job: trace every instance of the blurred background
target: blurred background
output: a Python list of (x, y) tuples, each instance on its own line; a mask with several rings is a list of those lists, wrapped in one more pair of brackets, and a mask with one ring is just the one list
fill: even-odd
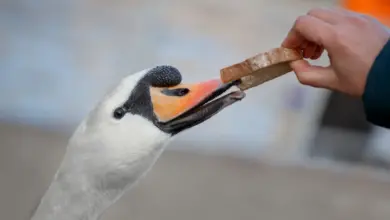
[[(279, 46), (297, 16), (304, 14), (311, 8), (347, 5), (350, 9), (384, 17), (376, 13), (379, 8), (388, 8), (387, 1), (285, 0), (184, 0), (94, 0), (1, 0), (0, 5), (0, 214), (0, 219), (15, 220), (27, 220), (50, 182), (62, 158), (67, 140), (80, 121), (104, 94), (124, 76), (155, 65), (168, 64), (175, 66), (183, 73), (184, 81), (193, 82), (218, 77), (220, 69), (259, 53)], [(388, 170), (390, 161), (390, 132), (366, 123), (361, 100), (300, 85), (293, 74), (290, 73), (278, 79), (248, 91), (246, 99), (199, 126), (180, 135), (169, 147), (146, 178), (130, 191), (116, 204), (105, 213), (103, 220), (114, 219), (175, 219), (291, 219), (343, 220), (386, 219), (390, 216), (390, 183)], [(316, 63), (328, 65), (325, 56)]]

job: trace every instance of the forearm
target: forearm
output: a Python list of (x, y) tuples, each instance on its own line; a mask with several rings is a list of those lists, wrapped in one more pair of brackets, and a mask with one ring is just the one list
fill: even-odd
[(388, 128), (390, 128), (390, 39), (377, 57), (368, 75), (367, 81), (365, 89), (363, 96), (363, 100), (366, 116), (368, 121), (376, 125)]

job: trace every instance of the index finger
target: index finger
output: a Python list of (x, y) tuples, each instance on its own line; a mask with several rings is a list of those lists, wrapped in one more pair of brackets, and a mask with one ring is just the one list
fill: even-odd
[(334, 38), (334, 29), (330, 24), (323, 21), (315, 17), (309, 15), (305, 15), (297, 18), (292, 28), (285, 39), (282, 44), (283, 47), (294, 49), (298, 47), (305, 41), (309, 41), (314, 43), (318, 45), (324, 46), (325, 48), (330, 47)]
[(282, 43), (282, 47), (284, 47), (292, 49), (300, 48), (301, 46), (302, 45), (307, 41), (305, 37), (304, 37), (292, 28), (289, 32), (287, 36)]

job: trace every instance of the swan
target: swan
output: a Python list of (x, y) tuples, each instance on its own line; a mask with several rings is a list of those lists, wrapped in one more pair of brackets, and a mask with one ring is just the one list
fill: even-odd
[(218, 98), (238, 82), (223, 84), (218, 78), (199, 83), (191, 84), (181, 84), (182, 76), (178, 69), (172, 66), (161, 65), (132, 74), (122, 79), (117, 86), (106, 95), (78, 126), (69, 140), (64, 157), (52, 181), (30, 219), (35, 220), (98, 220), (107, 208), (120, 199), (123, 194), (150, 170), (168, 143), (178, 134), (203, 122), (212, 117), (226, 107), (244, 98), (246, 93), (239, 91), (235, 91)]

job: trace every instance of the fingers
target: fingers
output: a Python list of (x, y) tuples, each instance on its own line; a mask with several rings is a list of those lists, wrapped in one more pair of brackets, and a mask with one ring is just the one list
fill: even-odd
[(317, 48), (318, 46), (319, 48), (319, 46), (313, 43), (309, 42), (308, 42), (306, 47), (303, 51), (303, 57), (305, 58), (309, 58), (313, 57)]
[[(305, 15), (298, 18), (295, 23), (286, 40), (283, 42), (285, 46), (290, 46), (291, 43), (295, 44), (297, 42), (290, 42), (293, 40), (297, 39), (301, 41), (307, 40), (318, 45), (324, 45), (326, 48), (326, 45), (331, 45), (332, 35), (334, 31), (333, 28), (330, 24), (323, 21), (315, 17), (309, 15)], [(289, 36), (293, 38), (289, 39)]]
[[(369, 16), (340, 9), (316, 9), (309, 11), (307, 15), (301, 16), (297, 19), (282, 44), (283, 47), (299, 50), (302, 54), (303, 58), (302, 60), (292, 62), (290, 65), (296, 74), (299, 81), (303, 84), (337, 91), (352, 95), (361, 96), (364, 90), (364, 86), (366, 82), (367, 74), (372, 65), (372, 61), (386, 42), (389, 40), (389, 35), (386, 29), (379, 22), (375, 22)], [(326, 51), (332, 66), (327, 67), (323, 67), (311, 65), (303, 59), (317, 59)], [(370, 60), (370, 62), (362, 62), (362, 60)]]
[(319, 58), (320, 58), (324, 51), (324, 47), (320, 46), (317, 46), (313, 56), (311, 57), (310, 58), (314, 60), (318, 59)]
[(322, 55), (324, 48), (328, 48), (332, 46), (332, 42), (334, 39), (334, 29), (333, 25), (338, 23), (343, 20), (344, 15), (342, 11), (319, 8), (310, 10), (307, 15), (302, 16), (297, 19), (294, 25), (283, 42), (282, 41), (282, 46), (284, 47), (296, 49), (302, 49), (304, 58), (318, 59)]
[(306, 46), (307, 41), (303, 35), (302, 35), (298, 32), (294, 30), (294, 26), (289, 32), (287, 36), (282, 43), (282, 46), (288, 48), (295, 49), (299, 48), (300, 49), (304, 49)]
[(323, 21), (333, 25), (338, 23), (345, 17), (342, 12), (338, 10), (334, 10), (322, 8), (315, 8), (317, 9), (313, 9), (308, 12), (308, 15), (315, 17)]
[(334, 8), (332, 11), (334, 11), (334, 12), (339, 14), (343, 17), (346, 18), (344, 17), (353, 16), (366, 16), (366, 15), (352, 11), (339, 7)]
[(313, 66), (309, 64), (306, 60), (298, 60), (300, 61), (295, 61), (291, 63), (291, 66), (300, 82), (305, 85), (309, 85), (315, 87), (330, 89), (336, 89), (337, 87), (337, 77), (334, 71), (331, 67), (327, 67)]

